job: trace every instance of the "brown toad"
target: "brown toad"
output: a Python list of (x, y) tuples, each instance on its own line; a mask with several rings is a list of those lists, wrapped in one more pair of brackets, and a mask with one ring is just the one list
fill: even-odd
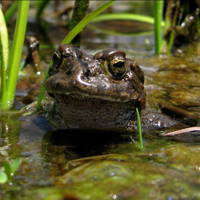
[[(50, 121), (56, 128), (63, 129), (101, 130), (116, 131), (125, 132), (134, 130), (137, 126), (136, 107), (141, 111), (145, 106), (144, 73), (136, 62), (126, 58), (126, 54), (124, 51), (117, 49), (104, 50), (95, 54), (94, 56), (88, 55), (72, 45), (61, 44), (53, 56), (53, 64), (49, 71), (49, 75), (45, 81), (44, 85), (49, 95), (53, 97), (55, 100), (54, 106), (50, 115)], [(160, 128), (174, 125), (174, 122), (161, 114), (153, 114), (144, 112), (141, 117), (143, 126), (151, 129), (154, 128)]]

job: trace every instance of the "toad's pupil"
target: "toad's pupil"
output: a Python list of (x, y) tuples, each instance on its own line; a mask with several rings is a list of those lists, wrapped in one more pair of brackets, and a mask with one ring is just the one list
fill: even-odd
[(124, 66), (124, 62), (120, 61), (116, 63), (114, 63), (114, 67), (118, 68), (122, 68)]

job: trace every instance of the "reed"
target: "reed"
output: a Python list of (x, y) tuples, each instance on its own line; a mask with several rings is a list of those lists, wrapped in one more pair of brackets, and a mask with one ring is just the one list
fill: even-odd
[[(5, 59), (2, 64), (2, 66), (5, 69), (1, 69), (3, 73), (2, 72), (3, 76), (7, 75), (7, 80), (5, 77), (1, 77), (4, 79), (2, 81), (4, 86), (3, 87), (3, 91), (1, 91), (1, 109), (3, 109), (10, 108), (13, 104), (15, 95), (15, 91), (17, 82), (18, 72), (19, 69), (22, 52), (24, 41), (27, 23), (29, 6), (29, 0), (25, 0), (27, 1), (19, 1), (18, 4), (18, 13), (16, 25), (15, 29), (13, 42), (11, 50), (11, 52), (7, 54), (10, 54)], [(1, 52), (4, 52), (4, 48), (3, 51)]]
[(163, 42), (162, 37), (162, 23), (163, 9), (164, 1), (162, 0), (154, 0), (154, 20), (155, 18), (154, 27), (155, 43), (155, 52), (156, 54), (160, 53)]
[[(136, 14), (128, 13), (110, 13), (108, 14), (103, 14), (99, 15), (92, 20), (92, 22), (104, 21), (111, 20), (129, 20), (141, 22), (152, 24), (154, 24), (154, 20), (155, 21), (153, 17)], [(161, 21), (161, 26), (164, 26), (164, 22)]]
[(0, 48), (1, 56), (0, 54), (1, 72), (1, 99), (3, 99), (5, 98), (6, 88), (6, 77), (8, 64), (9, 54), (9, 39), (8, 32), (6, 24), (2, 10), (1, 8), (0, 10), (0, 31)]
[(142, 136), (141, 124), (139, 112), (137, 107), (136, 110), (138, 123), (138, 127), (139, 137), (140, 148), (142, 151), (143, 147)]

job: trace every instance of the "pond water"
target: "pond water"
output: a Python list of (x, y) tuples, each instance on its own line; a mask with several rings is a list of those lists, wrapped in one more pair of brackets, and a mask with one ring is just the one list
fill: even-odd
[[(106, 48), (119, 48), (124, 50), (129, 58), (136, 60), (145, 73), (145, 89), (147, 93), (147, 108), (153, 110), (162, 108), (164, 112), (184, 123), (172, 129), (149, 131), (143, 133), (143, 144), (144, 148), (140, 150), (137, 134), (109, 134), (105, 132), (93, 132), (89, 134), (83, 131), (64, 131), (56, 130), (50, 126), (45, 113), (28, 115), (29, 116), (11, 115), (0, 118), (0, 166), (3, 166), (3, 161), (10, 161), (16, 158), (21, 158), (21, 165), (11, 180), (0, 186), (0, 199), (43, 199), (60, 200), (112, 199), (200, 199), (200, 135), (198, 131), (170, 137), (163, 137), (164, 133), (199, 124), (200, 98), (199, 55), (173, 57), (164, 55), (154, 56), (153, 39), (153, 34), (141, 36), (124, 35), (103, 33), (99, 24), (93, 24), (85, 29), (81, 46), (86, 53), (93, 53)], [(31, 21), (28, 27), (28, 32), (36, 36), (39, 34), (42, 46), (41, 52), (41, 62), (44, 67), (50, 61), (55, 45), (61, 42), (66, 33), (56, 20), (57, 25), (46, 22), (46, 34), (40, 35), (41, 30), (36, 23)], [(22, 87), (17, 89), (17, 98), (15, 105), (18, 110), (23, 106), (28, 90)], [(171, 107), (182, 109), (175, 112)], [(37, 88), (41, 81), (31, 89)], [(183, 117), (178, 115), (184, 111)], [(147, 38), (150, 43), (146, 45)], [(94, 32), (94, 25), (97, 27)]]

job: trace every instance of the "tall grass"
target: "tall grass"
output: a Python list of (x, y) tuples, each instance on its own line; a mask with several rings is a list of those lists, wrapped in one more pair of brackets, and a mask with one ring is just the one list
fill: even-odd
[(164, 1), (162, 0), (154, 0), (154, 16), (155, 22), (154, 26), (155, 42), (155, 52), (156, 54), (160, 53), (163, 41), (162, 43), (162, 25), (163, 9)]
[[(110, 13), (108, 14), (102, 14), (96, 17), (91, 21), (94, 22), (102, 21), (113, 20), (129, 20), (141, 22), (152, 24), (154, 24), (154, 20), (155, 21), (153, 17), (140, 15), (139, 14), (125, 13)], [(165, 25), (163, 24), (165, 23), (161, 21), (161, 26)]]
[(138, 127), (139, 137), (140, 148), (142, 151), (143, 147), (142, 138), (142, 133), (141, 124), (139, 112), (137, 107), (136, 109), (138, 123)]
[(3, 91), (1, 91), (1, 109), (5, 109), (11, 107), (13, 104), (15, 95), (16, 83), (17, 85), (18, 69), (19, 69), (22, 52), (24, 41), (27, 23), (29, 6), (29, 0), (25, 0), (27, 1), (19, 1), (18, 4), (18, 13), (16, 25), (15, 29), (13, 42), (10, 54), (9, 55), (4, 62), (6, 63), (7, 67), (5, 65), (3, 70), (2, 68), (1, 71), (6, 73), (7, 78), (6, 81), (4, 76), (3, 80), (4, 79), (2, 83), (3, 85)]
[(2, 10), (1, 8), (0, 11), (0, 44), (0, 50), (1, 54), (0, 56), (1, 60), (0, 64), (1, 62), (1, 99), (5, 98), (6, 88), (6, 77), (8, 64), (9, 54), (9, 43), (8, 32), (6, 24)]

